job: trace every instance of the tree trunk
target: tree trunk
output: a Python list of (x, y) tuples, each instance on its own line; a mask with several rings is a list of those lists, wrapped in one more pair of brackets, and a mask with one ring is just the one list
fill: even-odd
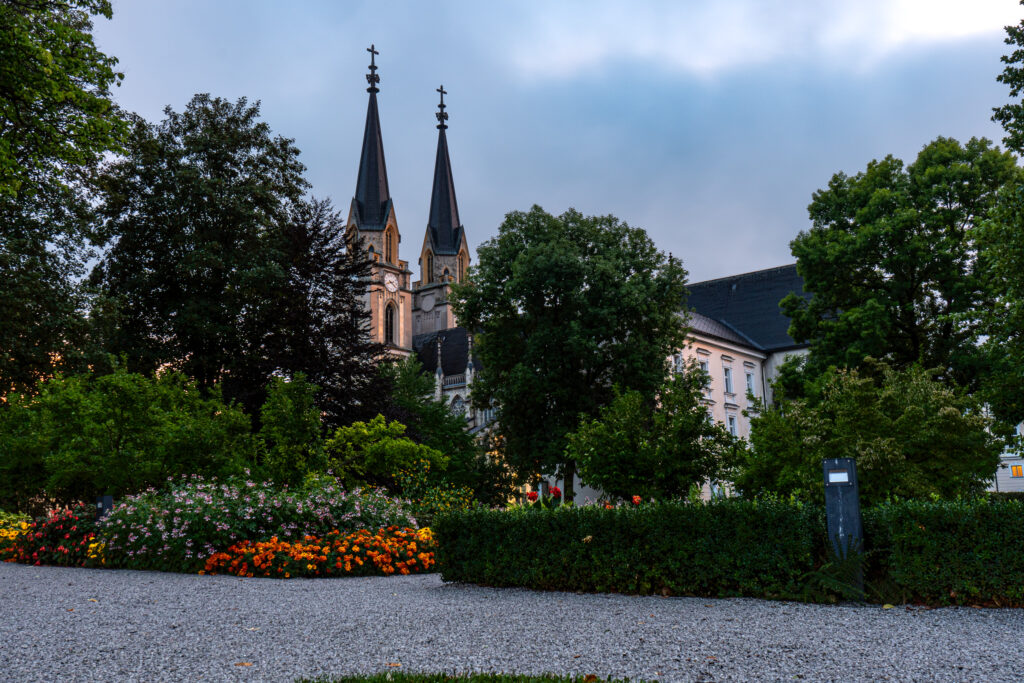
[(569, 503), (573, 502), (574, 498), (574, 482), (576, 470), (576, 465), (574, 461), (570, 460), (563, 465), (564, 482), (563, 501)]

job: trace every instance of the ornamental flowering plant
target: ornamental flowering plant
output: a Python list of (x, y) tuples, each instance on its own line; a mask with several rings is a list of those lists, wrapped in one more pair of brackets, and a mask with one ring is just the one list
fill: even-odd
[(125, 499), (104, 519), (102, 532), (107, 545), (104, 549), (107, 566), (193, 572), (204, 568), (206, 558), (243, 541), (258, 542), (275, 538), (285, 541), (300, 541), (307, 536), (322, 537), (333, 530), (344, 532), (393, 526), (416, 527), (417, 521), (408, 511), (408, 502), (391, 498), (376, 490), (346, 491), (331, 477), (313, 477), (300, 489), (278, 488), (268, 482), (258, 483), (249, 479), (233, 478), (222, 481), (192, 476), (171, 482), (164, 492), (149, 491)]
[(418, 573), (430, 570), (434, 563), (434, 544), (430, 529), (418, 529), (391, 527), (374, 532), (364, 529), (348, 533), (333, 531), (322, 537), (308, 536), (288, 543), (275, 537), (261, 542), (243, 541), (211, 556), (200, 573), (224, 573), (249, 577), (257, 576), (279, 578), (382, 575)]
[(15, 556), (15, 547), (17, 539), (21, 536), (27, 533), (30, 527), (30, 519), (25, 515), (19, 515), (0, 512), (0, 561), (13, 561)]
[(94, 507), (81, 504), (74, 508), (51, 512), (46, 518), (40, 518), (31, 524), (25, 523), (25, 529), (19, 523), (19, 534), (14, 540), (13, 550), (4, 560), (39, 565), (90, 566), (90, 546), (95, 546), (97, 534)]

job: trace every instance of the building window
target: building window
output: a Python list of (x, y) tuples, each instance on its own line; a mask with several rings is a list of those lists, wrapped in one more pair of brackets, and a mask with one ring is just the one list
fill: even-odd
[(443, 275), (442, 280), (446, 282), (450, 281), (451, 277), (449, 269), (446, 267), (443, 272)]
[(1024, 470), (1022, 470), (1023, 465), (1012, 465), (1011, 468), (1011, 476), (1016, 478), (1024, 476)]
[(724, 369), (725, 389), (725, 393), (730, 394), (734, 393), (733, 390), (732, 371), (730, 367), (725, 367)]
[(451, 410), (454, 414), (459, 415), (463, 415), (466, 410), (465, 402), (461, 396), (456, 395), (451, 404)]
[(396, 313), (395, 306), (391, 304), (386, 306), (385, 313), (385, 331), (384, 342), (390, 344), (396, 344), (395, 340), (396, 324)]
[(395, 263), (395, 245), (394, 230), (390, 227), (385, 230), (385, 261), (389, 263)]
[(424, 276), (425, 283), (429, 283), (433, 282), (433, 277), (434, 261), (433, 257), (432, 252), (428, 252), (426, 257), (426, 261), (425, 278)]
[(747, 391), (751, 394), (757, 395), (756, 394), (754, 382), (754, 374), (750, 372), (746, 372), (746, 383)]
[(728, 415), (727, 418), (727, 424), (729, 433), (733, 436), (737, 436), (737, 418), (733, 415)]
[(462, 283), (465, 279), (466, 257), (465, 253), (460, 253), (458, 257), (458, 281)]

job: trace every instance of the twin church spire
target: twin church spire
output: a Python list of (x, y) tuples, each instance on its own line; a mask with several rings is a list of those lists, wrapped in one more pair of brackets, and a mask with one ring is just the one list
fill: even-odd
[(366, 75), (369, 97), (357, 182), (348, 221), (351, 232), (363, 242), (374, 264), (370, 289), (371, 337), (389, 346), (393, 353), (404, 354), (411, 350), (413, 335), (455, 327), (455, 319), (448, 301), (449, 283), (464, 280), (469, 261), (468, 243), (460, 221), (446, 136), (448, 116), (443, 98), (447, 93), (442, 85), (436, 90), (440, 95), (437, 117), (438, 139), (430, 207), (420, 258), (421, 276), (419, 281), (412, 283), (407, 263), (398, 258), (399, 233), (388, 182), (377, 100), (380, 80), (375, 59), (379, 53), (372, 44), (367, 50), (371, 55), (370, 72)]

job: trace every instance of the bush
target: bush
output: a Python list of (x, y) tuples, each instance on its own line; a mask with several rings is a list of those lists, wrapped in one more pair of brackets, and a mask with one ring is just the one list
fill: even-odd
[(46, 497), (65, 505), (92, 500), (100, 494), (120, 497), (162, 484), (168, 477), (196, 473), (214, 477), (241, 473), (246, 463), (254, 461), (256, 442), (251, 433), (251, 421), (236, 405), (223, 403), (217, 388), (205, 396), (192, 381), (177, 373), (167, 372), (153, 378), (119, 368), (107, 375), (88, 374), (53, 378), (40, 384), (38, 397), (11, 397), (10, 405), (0, 405), (0, 504), (24, 511), (45, 489)]
[(262, 541), (271, 539), (300, 540), (307, 536), (323, 536), (334, 530), (344, 531), (416, 526), (416, 520), (406, 509), (407, 503), (390, 498), (378, 491), (344, 491), (332, 477), (311, 478), (301, 489), (291, 490), (243, 479), (229, 479), (223, 482), (195, 476), (172, 482), (165, 492), (151, 491), (123, 500), (103, 522), (108, 565), (126, 568), (193, 572), (204, 568), (206, 558), (241, 541)]
[(871, 560), (873, 574), (887, 578), (910, 599), (935, 604), (982, 604), (1024, 606), (1024, 554), (1020, 550), (1020, 525), (1024, 515), (1024, 501), (992, 501), (978, 499), (951, 501), (906, 501), (882, 505), (864, 512), (866, 540), (878, 555)]
[(469, 487), (456, 485), (444, 480), (432, 479), (430, 475), (430, 463), (424, 460), (396, 475), (396, 480), (404, 496), (410, 499), (410, 504), (420, 524), (424, 526), (430, 526), (435, 516), (441, 513), (468, 510), (474, 506), (473, 492)]
[(99, 563), (101, 542), (97, 538), (94, 507), (83, 504), (68, 510), (59, 510), (30, 524), (15, 540), (13, 561), (37, 565), (88, 566)]
[(434, 564), (433, 542), (430, 530), (391, 527), (374, 532), (365, 529), (344, 534), (334, 530), (322, 538), (308, 536), (294, 542), (282, 541), (275, 537), (263, 542), (243, 541), (232, 546), (225, 552), (216, 553), (209, 558), (202, 573), (225, 573), (249, 577), (258, 576), (278, 578), (381, 575), (421, 573), (429, 570)]
[(520, 508), (507, 511), (478, 510), (438, 516), (432, 528), (438, 541), (438, 564), (443, 580), (553, 590), (670, 594), (674, 595), (792, 597), (800, 593), (803, 577), (813, 569), (824, 535), (818, 508), (779, 501), (742, 501), (733, 499), (705, 504), (665, 503), (613, 508), (564, 506), (551, 510)]

